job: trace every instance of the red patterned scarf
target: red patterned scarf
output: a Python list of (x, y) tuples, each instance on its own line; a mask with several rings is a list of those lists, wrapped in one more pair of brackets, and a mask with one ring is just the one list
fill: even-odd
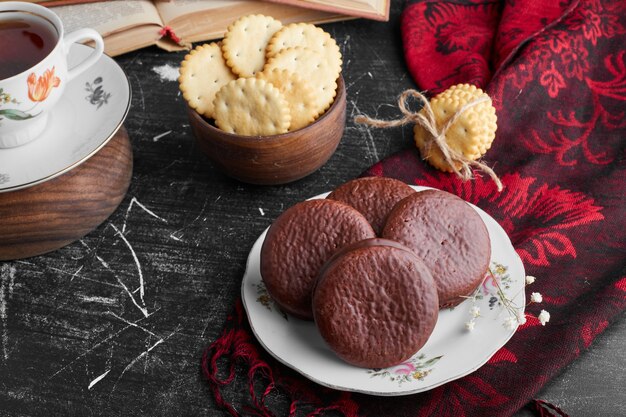
[[(407, 65), (419, 88), (433, 94), (461, 81), (475, 84), (488, 91), (498, 112), (497, 138), (484, 159), (501, 177), (505, 189), (498, 194), (494, 183), (476, 173), (476, 180), (465, 182), (427, 166), (413, 147), (390, 157), (370, 168), (365, 174), (397, 178), (411, 184), (433, 186), (458, 195), (488, 212), (508, 233), (529, 274), (539, 278), (532, 288), (544, 294), (541, 306), (552, 313), (550, 323), (544, 327), (532, 317), (490, 361), (473, 374), (423, 393), (393, 399), (341, 392), (315, 385), (275, 361), (259, 346), (249, 328), (239, 302), (221, 335), (203, 355), (203, 370), (217, 403), (235, 416), (242, 414), (262, 416), (297, 415), (363, 417), (510, 415), (530, 401), (541, 387), (581, 353), (626, 307), (626, 87), (626, 2), (618, 0), (566, 0), (446, 1), (410, 1), (402, 16), (402, 31)], [(249, 397), (244, 403), (227, 400), (224, 393), (233, 382), (236, 368), (248, 373)], [(559, 409), (537, 400), (531, 403), (540, 415), (564, 415)], [(529, 313), (536, 315), (535, 306), (531, 304)]]

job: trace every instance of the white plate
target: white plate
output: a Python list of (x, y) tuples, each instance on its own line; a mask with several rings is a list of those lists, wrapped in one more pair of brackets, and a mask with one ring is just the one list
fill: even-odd
[[(14, 148), (0, 150), (0, 193), (28, 187), (49, 180), (70, 170), (88, 159), (105, 145), (113, 136), (121, 126), (129, 110), (131, 94), (130, 84), (124, 72), (112, 58), (103, 55), (98, 62), (68, 84), (62, 97), (52, 111), (48, 119), (48, 123), (42, 135), (30, 143)], [(90, 47), (74, 43), (68, 58), (70, 68), (83, 60), (92, 51)]]
[[(254, 334), (266, 350), (279, 361), (297, 371), (314, 382), (336, 389), (386, 396), (405, 395), (425, 391), (466, 375), (481, 367), (500, 348), (512, 337), (516, 330), (502, 325), (511, 314), (497, 302), (496, 289), (492, 279), (486, 279), (478, 292), (477, 300), (467, 300), (455, 308), (441, 311), (435, 328), (427, 343), (411, 359), (400, 365), (385, 369), (366, 369), (353, 366), (342, 361), (327, 346), (312, 322), (303, 321), (283, 314), (271, 300), (261, 280), (259, 265), (261, 247), (266, 234), (267, 228), (252, 247), (242, 285), (242, 298)], [(523, 265), (505, 232), (495, 220), (479, 208), (472, 205), (486, 224), (490, 236), (492, 253), (491, 268), (507, 298), (522, 312), (525, 304), (525, 274)], [(481, 316), (476, 319), (474, 331), (469, 332), (464, 325), (471, 317), (469, 312), (473, 305), (479, 307)], [(418, 192), (427, 188), (414, 186)], [(312, 198), (324, 198), (327, 193)]]

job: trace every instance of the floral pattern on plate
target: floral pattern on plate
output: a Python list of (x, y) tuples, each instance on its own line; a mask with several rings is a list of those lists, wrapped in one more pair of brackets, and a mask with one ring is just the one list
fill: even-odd
[(437, 356), (426, 360), (426, 355), (422, 353), (400, 364), (393, 367), (382, 369), (371, 369), (366, 372), (372, 377), (380, 377), (389, 379), (391, 381), (396, 382), (400, 385), (415, 380), (423, 380), (433, 371), (432, 366), (443, 357), (441, 356)]
[(269, 294), (266, 287), (263, 282), (257, 283), (257, 301), (270, 311), (275, 311), (279, 314), (286, 320), (288, 320), (288, 315), (283, 312), (275, 302)]

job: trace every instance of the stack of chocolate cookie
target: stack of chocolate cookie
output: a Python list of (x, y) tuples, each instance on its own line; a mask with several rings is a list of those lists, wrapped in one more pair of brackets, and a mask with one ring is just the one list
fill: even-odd
[(261, 275), (269, 293), (283, 311), (305, 320), (314, 320), (322, 336), (337, 355), (349, 363), (362, 367), (381, 368), (395, 365), (411, 357), (426, 343), (436, 325), (439, 309), (457, 305), (473, 292), (481, 282), (488, 268), (491, 252), (489, 235), (481, 218), (465, 201), (451, 194), (437, 190), (415, 191), (403, 182), (387, 178), (369, 177), (354, 180), (340, 186), (325, 199), (304, 201), (286, 210), (270, 227), (261, 250)]

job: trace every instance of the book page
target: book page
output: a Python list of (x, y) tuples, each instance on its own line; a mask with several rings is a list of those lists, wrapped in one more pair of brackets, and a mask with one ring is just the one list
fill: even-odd
[(109, 1), (103, 2), (54, 7), (52, 10), (59, 15), (64, 24), (66, 34), (80, 28), (92, 28), (99, 32), (103, 37), (116, 32), (136, 26), (149, 24), (163, 26), (160, 17), (153, 3), (148, 0), (133, 0), (129, 1)]
[(387, 0), (312, 0), (283, 0), (282, 2), (286, 4), (292, 4), (304, 7), (313, 7), (316, 5), (325, 5), (339, 9), (368, 10), (376, 10), (382, 7), (386, 4)]
[(88, 3), (100, 1), (102, 0), (25, 0), (31, 2), (38, 3), (46, 7), (52, 7), (65, 5), (78, 4)]
[(271, 2), (292, 5), (307, 8), (341, 13), (378, 20), (387, 21), (389, 17), (390, 0), (265, 0)]
[(202, 11), (209, 11), (224, 8), (236, 7), (241, 4), (249, 3), (249, 1), (229, 0), (157, 0), (155, 3), (164, 22), (169, 22), (180, 16), (187, 15)]
[(347, 19), (346, 15), (315, 10), (264, 1), (206, 0), (171, 0), (169, 1), (158, 1), (156, 5), (165, 25), (170, 26), (183, 45), (189, 45), (189, 43), (221, 38), (229, 25), (239, 17), (249, 14), (261, 14), (271, 16), (279, 20), (284, 24), (296, 22), (322, 23)]

